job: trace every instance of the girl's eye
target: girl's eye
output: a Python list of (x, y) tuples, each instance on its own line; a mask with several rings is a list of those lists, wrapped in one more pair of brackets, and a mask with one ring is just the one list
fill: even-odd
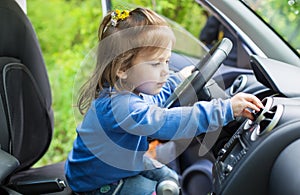
[(150, 65), (154, 66), (158, 66), (162, 64), (161, 62), (155, 62)]
[(165, 64), (169, 65), (167, 64), (169, 64), (169, 60), (164, 61), (166, 62), (154, 62), (153, 61), (152, 66), (157, 66)]

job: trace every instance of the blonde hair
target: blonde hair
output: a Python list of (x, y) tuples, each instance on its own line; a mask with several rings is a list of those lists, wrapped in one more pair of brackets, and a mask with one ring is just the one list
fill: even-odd
[(82, 86), (78, 100), (77, 105), (81, 114), (84, 114), (89, 107), (92, 101), (99, 96), (99, 92), (104, 88), (104, 85), (108, 85), (115, 88), (117, 90), (119, 89), (117, 71), (126, 71), (132, 66), (131, 62), (139, 52), (143, 51), (146, 49), (150, 49), (154, 52), (159, 49), (166, 49), (170, 43), (174, 44), (175, 40), (174, 34), (164, 19), (153, 11), (145, 8), (137, 8), (129, 12), (129, 16), (124, 19), (119, 19), (116, 24), (112, 25), (112, 12), (108, 13), (103, 19), (98, 31), (98, 37), (99, 41), (97, 51), (97, 63), (94, 71), (90, 79)]

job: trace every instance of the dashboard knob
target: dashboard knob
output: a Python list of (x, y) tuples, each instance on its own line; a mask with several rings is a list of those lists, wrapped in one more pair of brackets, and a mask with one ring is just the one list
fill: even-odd
[(233, 168), (231, 165), (227, 164), (225, 166), (224, 173), (227, 174), (231, 172)]
[(226, 153), (226, 149), (222, 148), (218, 153), (219, 158), (220, 157), (222, 156)]
[(233, 167), (230, 165), (226, 163), (222, 162), (220, 162), (221, 168), (222, 171), (224, 175), (226, 175), (230, 173), (232, 171)]

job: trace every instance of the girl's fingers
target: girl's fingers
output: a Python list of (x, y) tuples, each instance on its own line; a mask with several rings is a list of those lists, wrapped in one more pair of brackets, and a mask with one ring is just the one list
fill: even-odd
[(258, 111), (256, 112), (260, 111), (260, 107), (259, 107), (256, 105), (250, 102), (247, 102), (246, 107), (256, 111)]
[(253, 95), (249, 95), (248, 98), (245, 99), (250, 102), (251, 102), (256, 106), (260, 108), (263, 108), (264, 106), (260, 100), (255, 96)]
[(243, 112), (243, 116), (249, 118), (250, 120), (254, 120), (254, 116), (253, 116), (252, 112), (251, 112), (247, 109), (246, 108)]

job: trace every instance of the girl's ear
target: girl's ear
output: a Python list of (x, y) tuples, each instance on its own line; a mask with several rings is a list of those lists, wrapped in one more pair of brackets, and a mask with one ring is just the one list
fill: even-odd
[(117, 76), (121, 79), (127, 79), (127, 75), (128, 76), (126, 71), (120, 70), (117, 71)]

